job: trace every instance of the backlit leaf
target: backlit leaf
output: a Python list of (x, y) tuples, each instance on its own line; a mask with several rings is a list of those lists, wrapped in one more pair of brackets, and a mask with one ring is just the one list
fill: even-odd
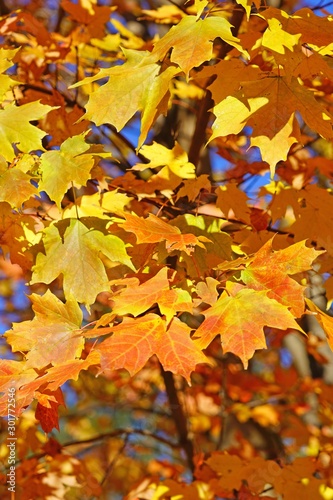
[(15, 156), (13, 145), (16, 145), (19, 151), (27, 153), (36, 150), (44, 150), (41, 140), (47, 134), (29, 122), (40, 119), (46, 115), (50, 111), (55, 108), (35, 102), (32, 102), (18, 107), (14, 103), (7, 105), (4, 109), (0, 109), (0, 129), (1, 153), (7, 161), (12, 161)]
[(326, 314), (317, 306), (310, 300), (309, 299), (305, 299), (308, 306), (310, 310), (314, 313), (315, 313), (315, 317), (323, 329), (326, 334), (328, 343), (332, 351), (333, 351), (333, 317)]
[(113, 335), (98, 346), (96, 350), (101, 353), (101, 371), (123, 368), (127, 369), (132, 376), (142, 369), (151, 356), (156, 354), (165, 369), (184, 376), (190, 383), (190, 374), (195, 368), (196, 364), (207, 362), (206, 357), (190, 338), (190, 328), (175, 317), (168, 329), (164, 320), (155, 314), (149, 313), (143, 317), (137, 318), (124, 318), (122, 324), (112, 327)]
[(8, 168), (7, 163), (3, 158), (0, 158), (0, 201), (8, 202), (13, 208), (21, 208), (23, 203), (33, 196), (38, 194), (38, 190), (36, 188), (31, 182), (31, 177), (18, 168)]
[(0, 100), (8, 90), (12, 87), (19, 84), (19, 82), (13, 79), (8, 75), (3, 73), (14, 65), (12, 60), (18, 51), (20, 49), (5, 49), (1, 47), (0, 50)]
[(154, 305), (158, 304), (161, 314), (165, 315), (168, 322), (170, 321), (177, 311), (185, 311), (192, 312), (192, 304), (190, 294), (185, 290), (175, 288), (171, 289), (167, 274), (168, 269), (164, 266), (155, 276), (140, 285), (138, 279), (136, 285), (132, 283), (118, 294), (112, 297), (113, 302), (112, 313), (118, 315), (131, 314), (136, 317)]
[(69, 138), (63, 142), (59, 150), (49, 151), (44, 153), (41, 158), (40, 168), (42, 174), (42, 178), (39, 184), (40, 191), (45, 191), (53, 201), (55, 201), (59, 208), (64, 195), (71, 186), (70, 183), (74, 182), (76, 186), (80, 186), (85, 185), (90, 176), (90, 172), (94, 164), (94, 156), (87, 152), (91, 146), (85, 142), (84, 137), (86, 133)]
[(147, 164), (136, 164), (133, 168), (133, 170), (144, 170), (148, 168), (155, 168), (167, 165), (168, 167), (174, 174), (183, 179), (193, 179), (195, 176), (195, 166), (188, 161), (188, 155), (177, 142), (172, 150), (171, 150), (160, 144), (154, 142), (152, 145), (143, 146), (140, 151), (141, 154), (151, 161)]
[(332, 117), (316, 99), (313, 92), (300, 84), (296, 77), (292, 78), (276, 75), (249, 82), (244, 85), (241, 90), (233, 96), (229, 96), (215, 106), (213, 111), (216, 116), (213, 126), (213, 134), (210, 140), (216, 137), (239, 133), (247, 123), (253, 128), (251, 140), (251, 145), (259, 147), (261, 151), (263, 161), (269, 163), (272, 175), (275, 171), (275, 166), (278, 161), (286, 159), (290, 148), (295, 142), (300, 141), (300, 135), (299, 126), (294, 117), (298, 111), (309, 127), (328, 139), (333, 138), (332, 125)]
[(26, 352), (26, 367), (42, 368), (50, 364), (55, 366), (75, 358), (79, 357), (83, 348), (84, 340), (79, 331), (82, 320), (82, 313), (77, 303), (73, 298), (69, 298), (65, 304), (48, 290), (43, 296), (35, 294), (31, 295), (32, 306), (35, 313), (34, 320), (13, 324), (13, 329), (8, 331), (5, 335), (14, 352), (18, 351)]
[(253, 261), (241, 273), (241, 278), (245, 284), (257, 291), (263, 290), (267, 291), (267, 296), (274, 299), (281, 304), (289, 308), (295, 317), (299, 317), (303, 314), (305, 305), (304, 300), (304, 287), (288, 276), (311, 269), (312, 262), (322, 253), (311, 248), (307, 248), (304, 241), (292, 245), (285, 249), (273, 252), (271, 239), (255, 254)]
[(217, 335), (221, 335), (221, 342), (224, 353), (230, 352), (240, 357), (246, 369), (248, 365), (248, 360), (252, 358), (255, 350), (267, 348), (263, 327), (268, 326), (280, 329), (292, 328), (297, 330), (301, 330), (288, 309), (274, 300), (267, 297), (266, 293), (244, 288), (238, 288), (234, 283), (228, 282), (227, 291), (232, 294), (236, 291), (235, 295), (229, 295), (225, 291), (213, 306), (203, 312), (205, 319), (195, 333), (195, 343), (201, 349), (206, 348)]
[(167, 106), (164, 101), (168, 94), (170, 81), (179, 73), (178, 69), (172, 66), (161, 72), (161, 66), (146, 52), (137, 52), (123, 49), (128, 60), (123, 65), (101, 70), (97, 75), (85, 79), (76, 85), (84, 85), (103, 78), (108, 77), (109, 81), (90, 94), (84, 118), (92, 120), (97, 125), (108, 123), (114, 125), (117, 130), (121, 130), (137, 111), (142, 112), (141, 132), (138, 147), (142, 145), (150, 128), (159, 114), (166, 112)]
[(207, 17), (204, 19), (197, 19), (196, 16), (186, 16), (163, 37), (156, 43), (152, 54), (161, 61), (172, 47), (171, 61), (179, 66), (188, 77), (190, 69), (200, 66), (204, 62), (212, 59), (213, 53), (213, 41), (218, 37), (230, 45), (236, 48), (246, 56), (246, 52), (239, 43), (239, 39), (233, 36), (231, 32), (231, 24), (225, 19), (221, 17)]
[(125, 245), (119, 238), (110, 234), (106, 235), (97, 230), (87, 228), (80, 220), (72, 219), (68, 223), (62, 239), (57, 227), (52, 225), (45, 229), (43, 239), (46, 254), (39, 253), (33, 271), (31, 283), (43, 282), (50, 283), (62, 274), (64, 290), (66, 297), (76, 296), (77, 301), (88, 305), (93, 303), (98, 293), (109, 290), (108, 279), (104, 265), (101, 259), (103, 255), (112, 261), (124, 264), (132, 268), (131, 262), (126, 252)]
[(165, 240), (167, 251), (170, 252), (177, 250), (183, 251), (190, 255), (193, 251), (193, 247), (198, 246), (205, 249), (203, 242), (209, 241), (208, 239), (202, 236), (197, 237), (190, 233), (182, 234), (178, 228), (170, 225), (161, 219), (150, 213), (147, 219), (140, 218), (130, 214), (124, 214), (126, 221), (122, 223), (122, 227), (127, 231), (133, 232), (136, 235), (137, 243), (156, 243)]

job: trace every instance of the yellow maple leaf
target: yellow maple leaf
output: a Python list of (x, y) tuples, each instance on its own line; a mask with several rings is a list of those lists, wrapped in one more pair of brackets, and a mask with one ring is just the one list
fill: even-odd
[(94, 156), (110, 156), (110, 153), (95, 153), (88, 152), (90, 145), (85, 142), (85, 137), (86, 133), (66, 139), (61, 145), (60, 150), (56, 150), (45, 152), (41, 158), (40, 168), (42, 175), (39, 185), (39, 190), (47, 192), (48, 195), (57, 205), (60, 209), (62, 198), (69, 188), (71, 181), (80, 186), (85, 185), (90, 176), (90, 172), (94, 164)]
[(240, 40), (232, 35), (231, 30), (232, 26), (227, 20), (221, 17), (207, 17), (204, 19), (197, 19), (196, 16), (186, 16), (163, 37), (156, 43), (152, 53), (158, 60), (162, 60), (172, 47), (171, 61), (179, 66), (188, 78), (190, 69), (200, 66), (203, 62), (211, 60), (213, 56), (213, 42), (218, 36), (230, 45), (236, 48), (247, 58), (249, 54), (243, 49), (239, 42)]
[(146, 145), (141, 148), (140, 153), (148, 159), (150, 160), (148, 164), (136, 164), (133, 168), (133, 170), (144, 170), (148, 168), (154, 168), (166, 166), (176, 175), (184, 179), (191, 179), (195, 178), (195, 166), (188, 161), (188, 155), (177, 142), (172, 150), (160, 144), (153, 142), (153, 145)]
[(102, 259), (102, 254), (113, 262), (123, 263), (133, 270), (133, 266), (126, 252), (125, 245), (121, 239), (111, 234), (103, 234), (100, 230), (90, 229), (78, 219), (67, 220), (58, 225), (64, 232), (62, 237), (57, 226), (51, 225), (44, 230), (43, 242), (45, 247), (46, 254), (39, 253), (33, 271), (31, 283), (45, 282), (50, 283), (62, 274), (64, 292), (66, 297), (74, 296), (78, 301), (88, 305), (93, 303), (98, 293), (109, 290), (108, 279)]
[(28, 122), (38, 120), (44, 117), (50, 110), (58, 108), (41, 104), (38, 100), (18, 107), (13, 103), (7, 105), (4, 109), (0, 109), (0, 131), (1, 153), (7, 161), (11, 161), (15, 158), (14, 145), (22, 152), (30, 152), (36, 150), (44, 150), (41, 141), (46, 133)]
[(160, 114), (167, 111), (169, 87), (171, 81), (179, 72), (178, 68), (170, 66), (165, 71), (161, 71), (161, 65), (156, 62), (156, 57), (151, 57), (150, 52), (122, 49), (127, 59), (123, 65), (101, 70), (96, 76), (86, 78), (72, 86), (73, 88), (79, 86), (92, 83), (103, 78), (109, 78), (108, 82), (100, 87), (89, 95), (89, 100), (86, 106), (86, 113), (83, 118), (91, 120), (97, 125), (108, 123), (113, 124), (119, 132), (138, 111), (142, 112), (141, 131), (138, 143), (138, 148), (143, 144), (150, 128)]

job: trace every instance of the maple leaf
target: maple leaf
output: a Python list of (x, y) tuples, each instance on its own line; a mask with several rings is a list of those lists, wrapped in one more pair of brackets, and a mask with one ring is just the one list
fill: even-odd
[(248, 20), (249, 20), (253, 3), (257, 9), (259, 9), (261, 4), (260, 1), (261, 0), (256, 0), (253, 2), (251, 1), (253, 0), (236, 0), (236, 3), (243, 6), (246, 12), (247, 21)]
[(195, 166), (188, 161), (188, 155), (177, 142), (172, 150), (171, 150), (160, 144), (153, 142), (154, 144), (143, 146), (139, 152), (149, 160), (149, 164), (137, 164), (131, 169), (136, 170), (144, 170), (148, 168), (155, 168), (167, 165), (170, 170), (177, 176), (183, 179), (193, 179), (195, 176)]
[[(273, 478), (272, 479), (272, 485), (279, 495), (283, 492), (283, 495), (286, 500), (292, 500), (295, 498), (314, 498), (319, 495), (319, 487), (322, 481), (317, 477), (316, 470), (316, 463), (312, 457), (299, 457), (294, 460), (294, 462), (283, 467), (280, 474)], [(306, 481), (301, 481), (305, 476), (308, 480)]]
[[(246, 64), (242, 61), (238, 59), (232, 59), (228, 60), (220, 60), (217, 64), (209, 66), (204, 66), (200, 72), (193, 76), (194, 81), (201, 87), (205, 88), (207, 85), (212, 95), (213, 100), (218, 103), (237, 92), (242, 87), (243, 82), (247, 82), (260, 79), (262, 76), (262, 71), (257, 67), (250, 64)], [(211, 84), (212, 76), (214, 81)], [(221, 81), (223, 81), (223, 85), (221, 85)]]
[(158, 60), (163, 60), (171, 48), (173, 48), (170, 60), (181, 68), (188, 78), (189, 72), (192, 68), (200, 66), (203, 62), (211, 60), (213, 56), (213, 41), (218, 37), (230, 45), (236, 48), (246, 57), (249, 56), (239, 43), (239, 39), (233, 36), (231, 32), (232, 25), (225, 19), (221, 17), (207, 17), (204, 19), (197, 19), (196, 16), (186, 16), (154, 45), (154, 49), (152, 53)]
[(217, 301), (218, 297), (217, 287), (219, 283), (216, 279), (209, 277), (207, 277), (205, 281), (206, 282), (198, 282), (196, 289), (197, 289), (197, 293), (200, 298), (200, 302), (204, 302), (210, 305), (212, 305)]
[[(282, 468), (275, 462), (270, 460), (266, 460), (262, 457), (255, 457), (251, 460), (245, 460), (236, 455), (232, 455), (225, 452), (213, 452), (209, 458), (205, 462), (213, 471), (217, 473), (222, 486), (231, 492), (235, 488), (239, 489), (245, 479), (253, 492), (260, 493), (262, 492), (267, 481), (267, 477), (275, 477), (281, 474)], [(259, 469), (260, 474), (257, 473)]]
[(231, 240), (230, 235), (222, 231), (224, 223), (223, 219), (218, 219), (214, 217), (202, 215), (198, 216), (190, 214), (186, 214), (181, 216), (176, 217), (170, 224), (178, 228), (183, 233), (189, 232), (199, 239), (204, 238), (205, 243), (205, 247), (196, 246), (190, 255), (186, 252), (181, 252), (180, 261), (185, 263), (188, 275), (192, 276), (201, 277), (205, 275), (207, 268), (211, 269), (216, 267), (222, 260), (231, 259)]
[(86, 25), (88, 29), (90, 37), (100, 36), (105, 30), (105, 24), (110, 21), (110, 16), (115, 7), (103, 6), (97, 6), (95, 2), (81, 2), (78, 4), (74, 4), (68, 0), (61, 0), (61, 7), (70, 14), (70, 17), (81, 24)]
[(86, 78), (73, 86), (85, 85), (106, 77), (110, 78), (108, 82), (89, 94), (89, 100), (86, 106), (86, 113), (83, 118), (91, 120), (97, 125), (108, 123), (114, 125), (117, 130), (121, 130), (137, 111), (142, 111), (141, 132), (138, 143), (138, 148), (142, 145), (150, 128), (155, 121), (158, 115), (167, 111), (167, 105), (170, 81), (179, 73), (178, 69), (170, 66), (165, 71), (161, 71), (161, 65), (152, 58), (148, 52), (139, 52), (127, 49), (122, 49), (127, 59), (123, 65), (101, 70), (96, 76)]
[(250, 222), (250, 208), (247, 204), (248, 198), (244, 191), (239, 189), (236, 182), (231, 182), (226, 186), (220, 186), (217, 190), (217, 195), (216, 206), (221, 209), (224, 214), (226, 218), (235, 218), (239, 220), (243, 221), (249, 224)]
[(0, 359), (0, 391), (5, 392), (8, 388), (13, 387), (13, 382), (16, 389), (23, 385), (37, 378), (37, 372), (31, 368), (26, 369), (26, 364), (24, 361), (8, 360)]
[[(11, 381), (8, 381), (9, 387), (13, 387), (13, 376), (15, 376), (16, 388), (16, 395), (17, 413), (20, 414), (24, 408), (30, 405), (33, 400), (37, 398), (39, 402), (43, 403), (43, 394), (47, 394), (51, 391), (52, 393), (69, 380), (77, 380), (81, 371), (86, 370), (91, 366), (100, 364), (100, 354), (95, 351), (91, 351), (85, 360), (75, 358), (48, 368), (45, 374), (37, 378), (37, 374), (35, 370), (31, 368), (26, 368), (26, 362), (17, 362), (14, 373), (11, 365), (9, 368), (12, 377)], [(2, 397), (0, 400), (0, 415), (2, 406)], [(0, 384), (1, 382), (1, 363), (0, 365)], [(6, 393), (4, 398), (9, 398)], [(77, 329), (78, 335), (81, 331)]]
[(5, 335), (14, 352), (17, 351), (26, 352), (26, 362), (25, 366), (28, 368), (42, 368), (50, 364), (57, 365), (80, 356), (84, 344), (84, 340), (79, 331), (82, 320), (82, 313), (77, 303), (73, 298), (69, 298), (65, 304), (48, 290), (43, 296), (32, 294), (30, 298), (35, 315), (34, 319), (30, 321), (24, 321), (20, 323), (14, 323), (12, 330), (7, 331)]
[(333, 318), (324, 313), (324, 312), (309, 299), (306, 298), (306, 303), (309, 309), (314, 313), (317, 320), (321, 326), (325, 333), (327, 338), (328, 343), (332, 351), (333, 351)]
[(330, 18), (320, 17), (314, 14), (312, 10), (308, 8), (303, 8), (295, 12), (289, 16), (286, 12), (276, 8), (270, 7), (259, 15), (268, 22), (269, 20), (276, 19), (280, 24), (284, 31), (292, 35), (301, 35), (300, 42), (302, 44), (306, 43), (321, 47), (332, 44), (331, 31), (332, 27)]
[(177, 202), (181, 198), (186, 196), (189, 201), (194, 201), (200, 194), (202, 190), (206, 190), (206, 191), (210, 192), (211, 188), (211, 184), (208, 175), (202, 174), (198, 178), (185, 180), (183, 182), (183, 186), (178, 190), (176, 198)]
[[(37, 255), (36, 264), (33, 269), (31, 284), (41, 282), (50, 283), (62, 274), (65, 297), (75, 297), (77, 301), (88, 305), (93, 303), (98, 293), (109, 290), (108, 279), (101, 257), (103, 255), (112, 261), (124, 264), (133, 269), (132, 263), (127, 255), (124, 242), (119, 238), (113, 235), (105, 234), (94, 228), (90, 229), (79, 220), (71, 219), (51, 226), (44, 230), (43, 241), (46, 253)], [(62, 228), (66, 227), (62, 238), (58, 230)]]
[(189, 255), (193, 252), (193, 247), (198, 246), (205, 249), (203, 242), (209, 242), (208, 238), (201, 236), (197, 237), (190, 233), (184, 234), (176, 227), (170, 225), (161, 219), (151, 214), (145, 219), (129, 214), (124, 214), (126, 221), (121, 223), (122, 227), (127, 231), (132, 232), (136, 235), (137, 243), (156, 243), (165, 240), (167, 251), (170, 252), (177, 250), (183, 251)]
[[(91, 351), (85, 359), (74, 359), (50, 368), (49, 368), (44, 376), (38, 379), (40, 385), (47, 383), (47, 389), (51, 391), (55, 391), (59, 387), (69, 380), (78, 380), (79, 375), (82, 370), (88, 370), (91, 366), (100, 364), (100, 354), (96, 351)], [(29, 383), (23, 389), (29, 389)]]
[(8, 49), (0, 48), (0, 100), (4, 95), (10, 88), (19, 84), (20, 83), (14, 80), (9, 76), (3, 73), (14, 65), (12, 60), (18, 52), (19, 48), (15, 49)]
[(289, 228), (295, 235), (295, 240), (301, 240), (307, 238), (317, 242), (317, 244), (324, 247), (331, 254), (333, 254), (332, 226), (333, 222), (333, 197), (330, 190), (324, 189), (315, 185), (308, 185), (303, 189), (292, 193), (297, 199), (299, 205), (297, 210), (295, 210), (296, 220)]
[(304, 241), (292, 245), (285, 249), (274, 252), (272, 250), (272, 239), (263, 245), (261, 249), (256, 253), (252, 261), (245, 269), (241, 271), (241, 278), (245, 284), (257, 291), (263, 290), (267, 290), (267, 297), (272, 298), (281, 304), (289, 308), (292, 313), (295, 317), (301, 317), (304, 312), (305, 303), (304, 300), (304, 287), (288, 276), (311, 269), (311, 265), (316, 258), (322, 253), (317, 251), (312, 248), (307, 248)]
[[(68, 138), (62, 144), (59, 151), (49, 151), (44, 153), (41, 158), (40, 167), (42, 177), (39, 183), (39, 190), (47, 192), (51, 200), (55, 201), (59, 209), (64, 195), (70, 187), (70, 183), (73, 182), (79, 187), (85, 185), (90, 176), (90, 172), (94, 164), (94, 154), (89, 153), (90, 145), (84, 141), (86, 133)], [(111, 155), (106, 153), (95, 153), (100, 156)]]
[(180, 20), (184, 15), (184, 14), (177, 6), (173, 5), (163, 5), (153, 10), (142, 9), (142, 13), (146, 15), (141, 19), (148, 19), (153, 20), (158, 23), (174, 24)]
[(116, 189), (105, 193), (98, 192), (91, 195), (85, 195), (76, 199), (76, 204), (68, 207), (64, 211), (64, 218), (74, 218), (78, 215), (80, 218), (89, 217), (95, 217), (109, 220), (110, 218), (108, 214), (112, 213), (121, 215), (123, 213), (125, 206), (129, 204), (132, 198), (123, 193), (118, 192)]
[(167, 329), (165, 320), (155, 314), (150, 313), (141, 318), (124, 318), (122, 323), (112, 328), (113, 336), (102, 342), (96, 349), (101, 355), (101, 371), (125, 368), (132, 376), (139, 371), (155, 353), (165, 369), (184, 376), (190, 384), (190, 374), (195, 368), (196, 364), (208, 362), (206, 357), (190, 338), (190, 328), (175, 317)]
[(269, 210), (271, 214), (272, 218), (272, 222), (275, 223), (279, 219), (284, 217), (289, 206), (292, 208), (295, 215), (298, 216), (300, 207), (298, 201), (299, 195), (299, 191), (291, 187), (285, 185), (280, 181), (278, 182), (273, 182), (267, 186), (263, 187), (261, 191), (260, 190), (260, 195), (268, 194), (273, 195), (272, 200), (269, 204)]
[(120, 291), (120, 294), (112, 297), (113, 302), (112, 313), (118, 315), (131, 314), (136, 317), (154, 305), (158, 304), (161, 314), (165, 315), (169, 323), (177, 311), (185, 311), (192, 312), (192, 303), (190, 294), (185, 290), (174, 288), (170, 290), (170, 284), (167, 277), (168, 271), (168, 267), (163, 267), (156, 275), (142, 284), (137, 279), (135, 284), (131, 281), (131, 285)]
[(195, 333), (195, 343), (201, 349), (206, 348), (217, 335), (221, 335), (221, 342), (224, 353), (230, 352), (238, 356), (246, 369), (248, 365), (248, 361), (257, 349), (263, 349), (267, 347), (263, 327), (268, 326), (280, 329), (286, 329), (291, 328), (302, 331), (287, 308), (273, 299), (268, 298), (265, 291), (258, 292), (254, 290), (244, 288), (231, 282), (227, 282), (226, 290), (212, 307), (203, 312), (205, 319)]
[(41, 140), (47, 134), (35, 126), (28, 122), (43, 118), (48, 112), (56, 108), (46, 105), (40, 104), (40, 102), (32, 102), (18, 107), (13, 103), (7, 105), (4, 109), (0, 109), (0, 138), (2, 146), (1, 153), (7, 161), (11, 161), (15, 158), (14, 145), (22, 152), (28, 152), (36, 150), (44, 150)]
[(285, 53), (285, 47), (291, 51), (293, 50), (294, 46), (298, 45), (301, 35), (300, 33), (295, 35), (289, 33), (283, 30), (281, 22), (275, 18), (267, 18), (268, 26), (263, 35), (262, 41), (262, 45), (276, 52), (283, 54)]
[(18, 168), (8, 168), (7, 163), (0, 155), (0, 201), (8, 202), (13, 208), (21, 208), (23, 203), (33, 196), (38, 194), (38, 190), (31, 182), (31, 177), (27, 174)]
[[(43, 23), (37, 20), (31, 13), (19, 10), (7, 19), (3, 27), (3, 33), (14, 35), (18, 33), (24, 34), (29, 33), (41, 47), (52, 45), (50, 44), (54, 43), (51, 35), (46, 28)], [(22, 40), (21, 36), (19, 39)]]
[(197, 19), (201, 16), (205, 8), (206, 8), (208, 4), (208, 0), (194, 0), (194, 6), (197, 12)]
[(260, 148), (263, 161), (269, 163), (272, 175), (274, 174), (276, 163), (281, 160), (286, 160), (290, 147), (296, 142), (301, 142), (299, 126), (294, 113), (299, 112), (309, 127), (316, 131), (325, 138), (329, 139), (333, 137), (331, 122), (333, 118), (316, 99), (313, 92), (300, 84), (295, 77), (289, 78), (277, 75), (248, 82), (242, 86), (241, 90), (223, 100), (215, 106), (213, 112), (217, 116), (212, 126), (213, 132), (210, 141), (216, 137), (239, 133), (247, 123), (253, 130), (251, 140), (251, 146), (256, 146)]
[[(24, 270), (30, 270), (33, 262), (33, 257), (30, 251), (31, 246), (37, 242), (28, 236), (36, 233), (35, 226), (36, 222), (30, 215), (14, 213), (10, 205), (5, 202), (1, 202), (0, 205), (1, 214), (0, 221), (0, 235), (1, 233), (0, 243), (4, 253), (10, 255), (11, 262), (17, 264)], [(14, 186), (10, 187), (14, 190)]]
[(57, 389), (56, 391), (46, 391), (42, 394), (38, 396), (38, 402), (36, 408), (35, 415), (36, 419), (40, 421), (41, 426), (43, 430), (47, 433), (51, 432), (54, 427), (59, 431), (59, 427), (58, 408), (61, 405), (65, 406), (61, 390)]

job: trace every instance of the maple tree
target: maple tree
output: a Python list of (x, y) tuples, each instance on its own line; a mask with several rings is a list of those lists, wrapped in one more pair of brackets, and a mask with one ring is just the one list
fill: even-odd
[[(278, 8), (255, 1), (190, 0), (186, 2), (62, 0), (56, 10), (50, 3), (37, 0), (24, 4), (17, 0), (0, 3), (0, 138), (0, 256), (3, 334), (0, 365), (0, 415), (7, 416), (8, 391), (15, 391), (16, 432), (15, 499), (91, 499), (95, 498), (160, 499), (266, 498), (272, 493), (279, 498), (333, 499), (333, 422), (331, 385), (333, 381), (333, 321), (330, 310), (333, 299), (333, 99), (333, 16), (322, 6), (297, 6), (293, 0), (284, 0)], [(0, 498), (14, 498), (8, 487), (8, 448), (5, 437), (0, 447), (4, 467), (0, 475)], [(6, 437), (7, 423), (3, 418), (1, 434)]]

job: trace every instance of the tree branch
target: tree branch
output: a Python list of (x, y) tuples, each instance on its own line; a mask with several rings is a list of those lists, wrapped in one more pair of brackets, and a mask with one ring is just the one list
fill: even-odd
[(188, 435), (187, 423), (187, 419), (179, 399), (175, 385), (173, 375), (170, 371), (165, 371), (161, 364), (161, 372), (165, 385), (167, 396), (168, 396), (169, 404), (173, 419), (177, 430), (179, 446), (185, 451), (188, 465), (191, 471), (193, 472), (195, 467), (193, 462), (194, 450), (193, 444)]
[[(211, 114), (209, 110), (213, 107), (214, 103), (211, 97), (211, 93), (207, 88), (212, 82), (208, 82), (206, 86), (206, 95), (201, 102), (197, 117), (196, 126), (192, 139), (188, 155), (189, 161), (198, 167), (201, 151), (206, 141), (206, 130), (209, 120)], [(244, 14), (244, 9), (234, 8), (230, 21), (233, 26), (231, 31), (234, 36), (237, 36)], [(233, 47), (224, 42), (217, 57), (220, 59), (224, 59), (227, 54)], [(204, 169), (200, 169), (200, 173), (207, 173)]]

